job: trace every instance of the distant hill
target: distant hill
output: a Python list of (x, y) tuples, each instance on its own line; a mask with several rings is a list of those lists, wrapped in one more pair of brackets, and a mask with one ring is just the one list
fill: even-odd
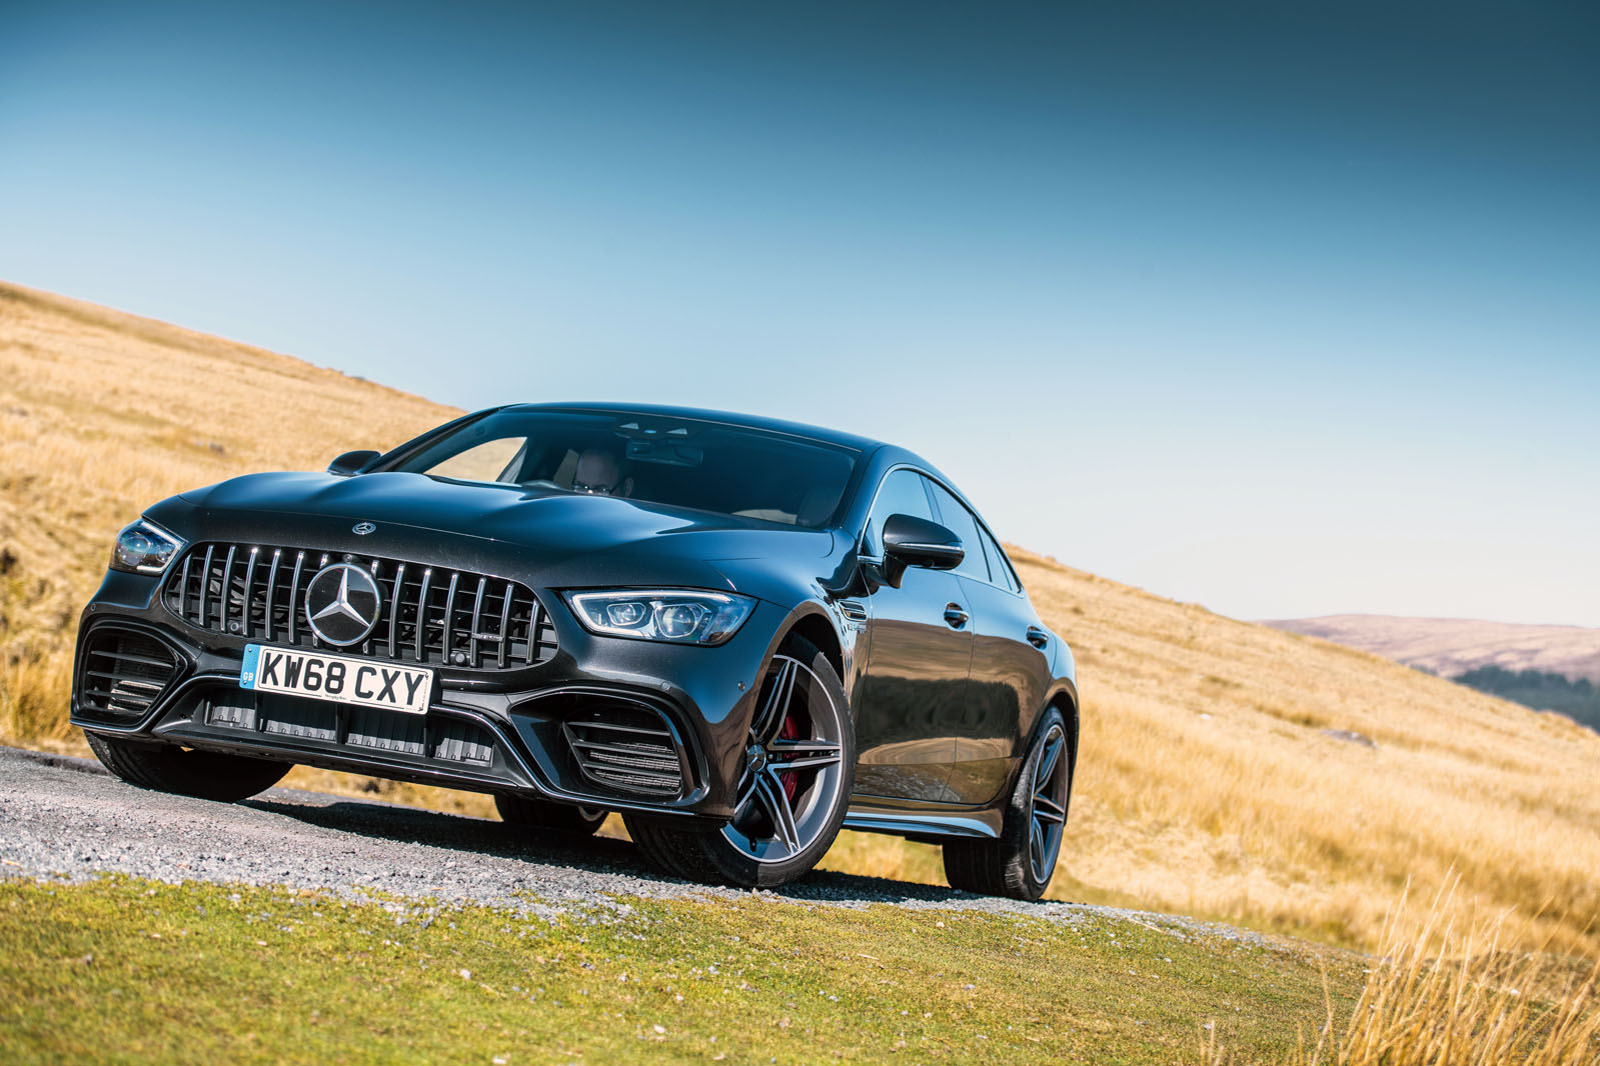
[[(1062, 863), (1052, 890), (1058, 897), (1172, 910), (1351, 943), (1376, 944), (1390, 903), (1409, 877), (1414, 898), (1432, 899), (1454, 870), (1461, 882), (1444, 906), (1451, 920), (1510, 909), (1531, 923), (1520, 934), (1529, 944), (1600, 949), (1600, 792), (1594, 785), (1600, 737), (1563, 717), (1535, 712), (1357, 650), (1215, 615), (1012, 548), (1017, 566), (1041, 615), (1076, 650), (1083, 701), (1083, 740)], [(111, 538), (143, 505), (181, 489), (261, 469), (319, 469), (345, 448), (390, 446), (458, 411), (284, 355), (0, 282), (0, 742), (85, 750), (65, 716), (76, 615), (103, 575)], [(830, 868), (910, 880), (937, 880), (939, 863), (929, 846), (851, 833), (826, 858)], [(482, 796), (359, 782), (301, 768), (291, 781), (320, 789), (347, 787), (485, 813)], [(534, 393), (507, 399), (563, 399)]]
[(1358, 614), (1347, 614), (1311, 618), (1267, 621), (1263, 624), (1285, 631), (1312, 636), (1368, 652), (1451, 679), (1488, 665), (1515, 672), (1530, 670), (1600, 684), (1600, 628)]

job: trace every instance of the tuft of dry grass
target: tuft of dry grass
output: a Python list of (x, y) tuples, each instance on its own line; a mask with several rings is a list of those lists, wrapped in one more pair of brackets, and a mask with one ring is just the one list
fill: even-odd
[[(1526, 939), (1507, 915), (1460, 929), (1453, 877), (1425, 912), (1413, 914), (1405, 894), (1390, 915), (1373, 964), (1356, 1005), (1343, 1022), (1330, 997), (1326, 1007), (1326, 1021), (1309, 1044), (1304, 1036), (1285, 1066), (1591, 1066), (1600, 1061), (1600, 960), (1575, 965), (1573, 958), (1511, 949), (1506, 944)], [(1237, 1062), (1213, 1026), (1201, 1045), (1201, 1061), (1210, 1066), (1231, 1066)]]
[[(1591, 1066), (1600, 1059), (1600, 1005), (1596, 995), (1600, 964), (1574, 978), (1568, 969), (1544, 955), (1507, 950), (1494, 930), (1483, 943), (1469, 937), (1459, 944), (1433, 924), (1442, 919), (1437, 911), (1416, 930), (1411, 921), (1397, 921), (1386, 936), (1380, 959), (1342, 1037), (1330, 1019), (1313, 1047), (1301, 1049), (1292, 1066)], [(1433, 958), (1429, 947), (1442, 935), (1451, 954)]]
[[(1384, 942), (1388, 904), (1408, 881), (1420, 892), (1437, 892), (1457, 870), (1460, 885), (1443, 906), (1457, 928), (1471, 914), (1507, 911), (1521, 920), (1507, 946), (1600, 956), (1600, 737), (1559, 717), (1526, 710), (1364, 653), (1214, 615), (1011, 548), (1040, 615), (1078, 652), (1084, 734), (1070, 822), (1053, 896), (1174, 911), (1369, 948)], [(147, 503), (183, 489), (263, 469), (316, 469), (347, 448), (390, 446), (459, 412), (281, 355), (23, 288), (0, 284), (0, 742), (81, 747), (66, 721), (68, 674), (77, 613), (101, 577), (111, 536)], [(928, 882), (941, 880), (937, 850), (893, 838), (844, 834), (827, 867)], [(487, 815), (493, 807), (484, 797), (297, 769), (290, 783)]]

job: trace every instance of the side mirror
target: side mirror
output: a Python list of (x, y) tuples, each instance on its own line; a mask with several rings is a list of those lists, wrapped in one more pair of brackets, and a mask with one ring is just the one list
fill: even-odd
[(950, 570), (960, 565), (966, 554), (958, 535), (947, 528), (931, 521), (904, 514), (893, 514), (885, 520), (882, 536), (884, 557), (883, 572), (885, 582), (892, 587), (900, 588), (905, 570), (910, 567), (920, 567), (938, 570)]
[(371, 450), (356, 450), (341, 454), (330, 463), (327, 469), (328, 474), (340, 477), (349, 477), (363, 472), (366, 466), (379, 457), (381, 453)]

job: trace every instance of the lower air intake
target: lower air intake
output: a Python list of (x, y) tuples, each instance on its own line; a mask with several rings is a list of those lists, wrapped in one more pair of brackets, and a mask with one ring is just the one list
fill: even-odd
[(590, 781), (613, 791), (657, 797), (676, 797), (684, 791), (685, 780), (683, 763), (674, 734), (660, 716), (650, 711), (616, 708), (563, 723), (563, 734), (581, 773)]
[(136, 631), (101, 626), (86, 638), (78, 666), (77, 689), (81, 712), (104, 718), (126, 720), (142, 718), (177, 676), (180, 665), (177, 655), (161, 641)]

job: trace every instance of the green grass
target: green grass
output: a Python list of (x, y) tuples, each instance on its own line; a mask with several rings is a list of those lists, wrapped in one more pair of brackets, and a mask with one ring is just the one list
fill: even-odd
[(1092, 914), (1076, 925), (968, 912), (847, 909), (760, 896), (744, 901), (635, 901), (547, 919), (506, 910), (409, 900), (357, 902), (287, 890), (105, 879), (81, 885), (0, 882), (0, 1062), (48, 1062), (401, 1062), (528, 1063), (929, 1061), (1149, 1063), (1199, 1060), (1203, 1026), (1210, 1021), (1229, 1050), (1255, 1060), (1283, 1060), (1300, 1031), (1310, 1035), (1324, 1020), (1324, 977), (1343, 1015), (1364, 979), (1362, 959), (1321, 949), (1176, 938), (1141, 922)]

